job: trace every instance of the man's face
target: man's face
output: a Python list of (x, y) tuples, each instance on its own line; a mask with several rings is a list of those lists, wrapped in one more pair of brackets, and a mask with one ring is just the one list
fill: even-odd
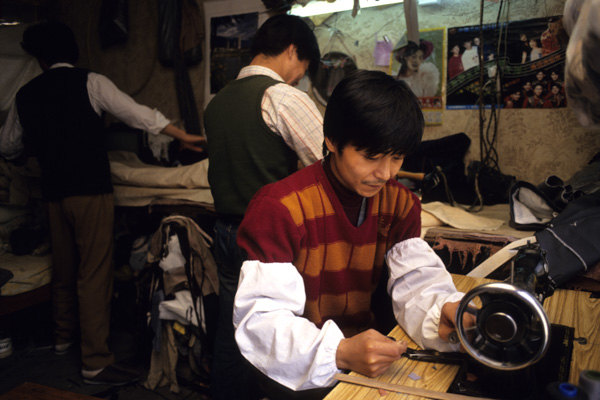
[(304, 76), (310, 64), (310, 60), (299, 60), (297, 54), (296, 48), (292, 46), (292, 50), (289, 61), (286, 69), (285, 76), (282, 76), (285, 82), (292, 86), (297, 86), (299, 82)]
[(511, 94), (511, 97), (513, 101), (518, 101), (520, 99), (521, 93), (519, 92), (515, 92)]
[(534, 89), (534, 94), (539, 97), (541, 96), (543, 91), (543, 87), (540, 85), (536, 85)]
[(358, 150), (352, 145), (347, 145), (341, 154), (337, 148), (326, 138), (326, 143), (331, 155), (331, 167), (334, 174), (339, 181), (347, 188), (364, 197), (371, 197), (378, 193), (389, 179), (394, 177), (400, 169), (405, 157), (393, 154), (370, 156), (363, 150)]

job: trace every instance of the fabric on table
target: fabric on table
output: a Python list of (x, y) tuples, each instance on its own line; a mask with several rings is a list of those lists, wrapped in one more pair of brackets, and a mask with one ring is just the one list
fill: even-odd
[(445, 223), (456, 228), (462, 229), (479, 230), (496, 230), (502, 226), (504, 222), (501, 220), (478, 216), (468, 212), (460, 208), (451, 206), (440, 202), (422, 203), (422, 209), (432, 214)]

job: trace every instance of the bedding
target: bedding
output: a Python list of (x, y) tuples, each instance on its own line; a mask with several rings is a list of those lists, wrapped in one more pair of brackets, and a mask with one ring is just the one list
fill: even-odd
[(190, 201), (210, 207), (214, 202), (210, 189), (207, 176), (208, 168), (208, 159), (187, 166), (171, 167), (156, 166), (143, 163), (135, 153), (122, 151), (110, 151), (109, 157), (115, 196), (115, 205), (120, 206), (131, 206), (135, 207), (151, 205), (156, 199), (174, 199)]
[(19, 256), (7, 252), (0, 255), (0, 264), (2, 268), (11, 271), (14, 276), (5, 284), (0, 289), (0, 296), (13, 296), (27, 292), (32, 291), (50, 283), (52, 270), (51, 266), (52, 262), (51, 254), (40, 256), (29, 255)]

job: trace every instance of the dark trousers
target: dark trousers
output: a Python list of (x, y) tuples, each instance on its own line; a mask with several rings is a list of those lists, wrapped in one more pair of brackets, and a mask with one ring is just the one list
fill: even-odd
[(56, 326), (55, 331), (55, 343), (60, 344), (73, 341), (80, 335), (83, 369), (94, 370), (100, 369), (114, 362), (114, 357), (108, 348), (108, 342), (110, 323), (110, 305), (113, 288), (112, 254), (113, 250), (114, 201), (112, 194), (87, 196), (74, 196), (48, 203), (48, 211), (53, 257), (52, 291), (53, 295), (53, 315)]
[(214, 400), (220, 400), (257, 399), (261, 398), (253, 369), (249, 363), (241, 354), (234, 337), (234, 329), (232, 320), (234, 300), (237, 289), (241, 266), (245, 258), (237, 245), (236, 241), (239, 224), (226, 222), (218, 219), (215, 224), (214, 258), (217, 264), (219, 281), (219, 314), (213, 356), (211, 387)]

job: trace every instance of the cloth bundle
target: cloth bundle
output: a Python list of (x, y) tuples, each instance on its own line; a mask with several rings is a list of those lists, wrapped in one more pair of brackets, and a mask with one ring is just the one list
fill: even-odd
[(574, 188), (555, 175), (551, 175), (542, 182), (536, 186), (524, 181), (519, 181), (511, 188), (510, 201), (510, 211), (511, 215), (510, 226), (518, 230), (533, 230), (537, 231), (545, 228), (548, 223), (562, 212), (567, 204), (575, 199), (584, 195), (584, 192)]

